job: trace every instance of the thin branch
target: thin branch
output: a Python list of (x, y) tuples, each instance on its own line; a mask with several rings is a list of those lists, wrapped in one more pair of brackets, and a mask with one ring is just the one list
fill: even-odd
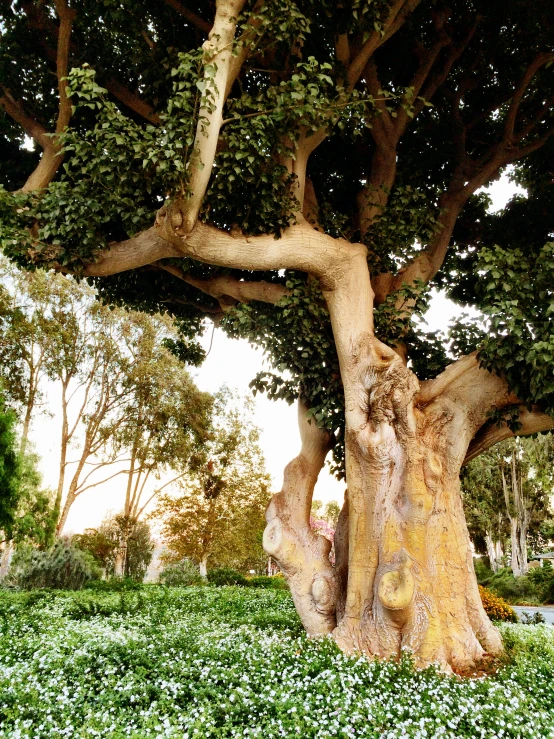
[(516, 120), (523, 97), (535, 75), (541, 67), (554, 60), (554, 54), (542, 52), (538, 54), (527, 68), (520, 81), (515, 89), (506, 118), (504, 129), (503, 143), (507, 143), (511, 141), (514, 134)]
[(105, 483), (112, 479), (121, 474), (126, 474), (130, 471), (126, 470), (121, 470), (104, 479), (94, 483), (92, 483), (87, 486), (83, 487), (79, 489), (74, 493), (75, 497), (81, 494), (87, 490), (97, 486)]
[(273, 304), (277, 304), (284, 296), (292, 294), (289, 290), (282, 285), (263, 281), (251, 282), (238, 280), (228, 276), (221, 276), (210, 278), (195, 278), (180, 268), (170, 264), (158, 263), (154, 265), (218, 300), (223, 311), (227, 310), (238, 301), (244, 303), (254, 300)]

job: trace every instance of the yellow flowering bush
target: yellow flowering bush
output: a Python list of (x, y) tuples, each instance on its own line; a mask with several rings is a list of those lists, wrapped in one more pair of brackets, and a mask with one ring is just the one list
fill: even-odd
[(518, 618), (515, 612), (505, 600), (495, 595), (489, 590), (479, 584), (479, 590), (484, 608), (487, 614), (492, 620), (499, 621), (517, 622)]

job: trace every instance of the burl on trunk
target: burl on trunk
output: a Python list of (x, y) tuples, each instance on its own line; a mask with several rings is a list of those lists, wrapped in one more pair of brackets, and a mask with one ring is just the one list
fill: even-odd
[(420, 667), (436, 661), (445, 669), (466, 669), (486, 653), (498, 653), (502, 648), (501, 636), (489, 620), (481, 604), (460, 493), (459, 474), (473, 432), (476, 410), (460, 404), (457, 395), (472, 373), (485, 374), (471, 357), (459, 371), (450, 370), (424, 387), (393, 350), (366, 333), (351, 354), (345, 386), (348, 418), (358, 419), (357, 425), (347, 423), (346, 434), (348, 491), (335, 536), (336, 566), (332, 567), (328, 559), (330, 543), (310, 530), (309, 519), (313, 488), (330, 444), (329, 436), (307, 421), (305, 408), (298, 407), (303, 450), (286, 468), (283, 491), (275, 495), (268, 509), (264, 545), (287, 575), (294, 601), (308, 634), (331, 634), (343, 650), (384, 657), (399, 656), (403, 649), (409, 649)]

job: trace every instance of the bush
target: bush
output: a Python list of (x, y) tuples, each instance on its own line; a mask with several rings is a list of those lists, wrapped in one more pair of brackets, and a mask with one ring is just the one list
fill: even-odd
[(207, 578), (209, 583), (216, 586), (235, 585), (244, 586), (248, 586), (248, 580), (239, 572), (231, 568), (216, 568), (208, 572)]
[(9, 576), (12, 583), (23, 589), (46, 588), (75, 590), (82, 588), (85, 583), (100, 577), (100, 570), (92, 556), (64, 540), (58, 540), (50, 550), (42, 551), (34, 550), (28, 547), (21, 548), (16, 551)]
[(141, 590), (144, 585), (129, 577), (120, 578), (118, 577), (112, 577), (105, 580), (95, 579), (88, 582), (84, 585), (85, 589), (97, 592), (123, 592)]
[(197, 568), (189, 559), (184, 559), (179, 562), (166, 565), (160, 574), (159, 578), (159, 582), (164, 585), (172, 587), (202, 585), (204, 581)]
[(479, 590), (484, 608), (487, 614), (491, 620), (511, 622), (515, 624), (518, 620), (516, 613), (507, 602), (493, 594), (490, 590), (480, 585)]
[(282, 590), (287, 590), (288, 586), (285, 578), (279, 575), (274, 576), (256, 576), (248, 578), (246, 584), (251, 587), (260, 588), (264, 588)]

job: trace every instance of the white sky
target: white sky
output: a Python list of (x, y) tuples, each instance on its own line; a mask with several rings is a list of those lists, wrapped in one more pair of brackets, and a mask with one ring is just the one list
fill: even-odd
[[(236, 388), (243, 394), (250, 393), (248, 383), (264, 366), (262, 351), (251, 346), (244, 340), (229, 339), (221, 330), (216, 329), (211, 350), (204, 364), (192, 373), (200, 389), (213, 392), (223, 384)], [(255, 399), (255, 421), (261, 430), (261, 445), (265, 455), (268, 470), (272, 478), (274, 491), (280, 491), (284, 466), (299, 452), (300, 442), (296, 419), (296, 408), (283, 401), (269, 401), (265, 396), (257, 395)], [(123, 507), (125, 479), (123, 475), (88, 491), (72, 505), (65, 532), (82, 532), (85, 528), (98, 526), (108, 511), (119, 511)], [(31, 439), (41, 459), (40, 466), (45, 485), (52, 488), (57, 487), (60, 426), (58, 390), (53, 385), (48, 388), (48, 415), (36, 416), (31, 431)], [(444, 329), (459, 310), (441, 294), (437, 293), (433, 297), (426, 319), (430, 331)], [(336, 481), (324, 467), (313, 497), (323, 501), (335, 500), (342, 504), (345, 483)], [(517, 189), (506, 174), (487, 189), (493, 200), (493, 211), (502, 208)], [(203, 338), (205, 349), (210, 345), (211, 328)], [(75, 453), (69, 456), (69, 460), (76, 457)], [(150, 493), (146, 490), (145, 499)]]

